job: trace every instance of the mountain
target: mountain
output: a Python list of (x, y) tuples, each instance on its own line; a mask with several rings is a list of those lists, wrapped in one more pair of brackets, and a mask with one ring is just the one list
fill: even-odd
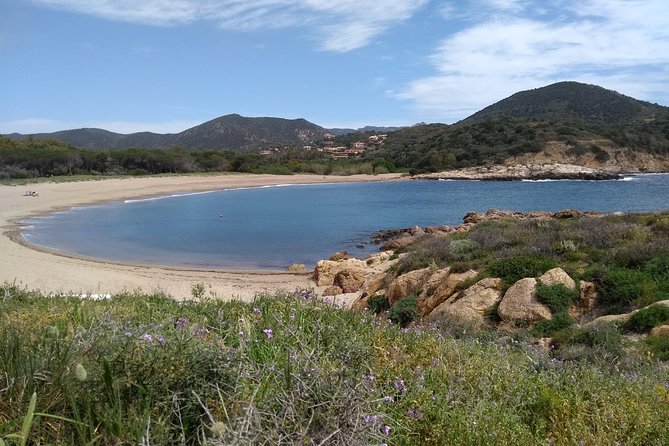
[(349, 134), (354, 133), (363, 133), (370, 132), (383, 133), (387, 133), (399, 130), (406, 127), (397, 127), (369, 126), (365, 126), (357, 129), (345, 128), (332, 128), (328, 129), (328, 132), (336, 136), (340, 136)]
[(383, 144), (365, 155), (373, 159), (383, 158), (396, 166), (419, 172), (432, 172), (449, 169), (498, 164), (541, 164), (564, 163), (616, 171), (669, 171), (669, 108), (635, 99), (601, 87), (574, 82), (561, 82), (541, 88), (517, 93), (490, 106), (453, 125), (439, 124), (419, 125), (389, 133)]
[(15, 139), (23, 139), (29, 136), (40, 139), (52, 138), (70, 144), (75, 147), (93, 149), (118, 149), (130, 147), (151, 148), (165, 148), (180, 146), (189, 149), (224, 149), (238, 151), (247, 151), (266, 147), (303, 144), (324, 139), (327, 130), (304, 119), (288, 119), (268, 117), (254, 118), (231, 114), (219, 117), (176, 134), (160, 134), (148, 132), (121, 134), (99, 129), (88, 128), (30, 135), (11, 134), (6, 136)]
[(487, 107), (457, 123), (457, 125), (467, 125), (492, 119), (509, 118), (535, 119), (546, 121), (578, 121), (595, 125), (631, 124), (653, 119), (659, 115), (668, 112), (669, 108), (638, 100), (598, 86), (570, 81), (552, 84), (541, 88), (518, 92), (509, 97)]

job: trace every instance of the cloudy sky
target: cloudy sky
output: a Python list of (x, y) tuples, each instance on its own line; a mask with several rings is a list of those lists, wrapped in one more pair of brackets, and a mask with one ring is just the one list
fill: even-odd
[(409, 125), (419, 122), (453, 123), (488, 105), (517, 92), (565, 80), (574, 80), (602, 86), (641, 99), (669, 106), (669, 0), (473, 0), (467, 1), (397, 0), (1, 0), (0, 5), (0, 133), (29, 133), (85, 127), (100, 127), (124, 133), (138, 131), (177, 132), (224, 114), (237, 113), (248, 116), (302, 117), (325, 127), (357, 127), (367, 125)]

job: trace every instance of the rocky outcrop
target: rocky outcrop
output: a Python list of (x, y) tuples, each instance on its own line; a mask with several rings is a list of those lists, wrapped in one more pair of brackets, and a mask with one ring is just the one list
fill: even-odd
[(531, 164), (501, 165), (480, 166), (413, 176), (417, 179), (442, 179), (465, 180), (493, 180), (497, 181), (504, 180), (527, 180), (560, 179), (602, 180), (618, 179), (622, 177), (617, 173), (605, 170), (570, 164), (553, 163)]
[(525, 278), (518, 281), (507, 290), (498, 308), (498, 314), (504, 323), (510, 323), (523, 322), (530, 325), (543, 320), (547, 320), (553, 318), (549, 308), (539, 302), (536, 298), (536, 292), (537, 280), (533, 278)]
[(392, 305), (401, 299), (416, 292), (421, 289), (431, 274), (430, 268), (423, 268), (425, 269), (415, 270), (402, 275), (393, 280), (387, 289), (386, 296), (388, 298), (390, 305)]
[(334, 284), (334, 280), (337, 273), (345, 270), (365, 273), (364, 272), (367, 265), (365, 262), (357, 259), (349, 259), (341, 261), (325, 260), (318, 261), (314, 271), (314, 280), (317, 286), (330, 286)]
[(322, 293), (323, 296), (336, 296), (344, 293), (341, 287), (333, 285), (325, 289)]
[(474, 278), (478, 273), (472, 270), (462, 273), (450, 273), (450, 267), (436, 272), (429, 280), (417, 300), (418, 311), (420, 316), (425, 316), (429, 314), (438, 306), (452, 296), (458, 286), (465, 282)]
[(591, 318), (596, 304), (598, 295), (595, 284), (592, 282), (584, 281), (580, 281), (579, 286), (579, 298), (577, 302), (568, 309), (568, 314), (575, 320), (582, 323), (586, 318)]
[(338, 272), (335, 276), (333, 282), (334, 286), (340, 287), (344, 293), (354, 293), (360, 290), (360, 289), (365, 282), (365, 272), (359, 269), (345, 269)]
[(487, 278), (481, 280), (474, 285), (453, 296), (438, 306), (427, 316), (427, 320), (433, 321), (453, 318), (467, 321), (475, 325), (480, 327), (488, 324), (486, 315), (502, 299), (501, 288), (501, 279), (495, 278)]

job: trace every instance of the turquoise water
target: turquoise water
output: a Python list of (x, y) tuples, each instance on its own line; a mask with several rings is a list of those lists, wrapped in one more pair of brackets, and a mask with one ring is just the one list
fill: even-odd
[(25, 220), (24, 238), (30, 243), (84, 256), (115, 261), (200, 268), (283, 269), (294, 262), (310, 265), (342, 249), (358, 257), (377, 250), (377, 246), (369, 245), (370, 236), (377, 230), (418, 226), (460, 224), (465, 213), (493, 208), (526, 212), (536, 210), (556, 211), (567, 208), (597, 211), (652, 211), (669, 209), (669, 174), (635, 176), (621, 181), (553, 181), (531, 182), (424, 181), (285, 186), (221, 191), (121, 202), (80, 208)]

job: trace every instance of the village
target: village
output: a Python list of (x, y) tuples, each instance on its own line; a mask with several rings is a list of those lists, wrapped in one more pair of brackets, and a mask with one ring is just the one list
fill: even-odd
[[(314, 151), (326, 154), (330, 159), (346, 159), (356, 157), (363, 153), (370, 148), (382, 144), (387, 138), (387, 134), (371, 135), (366, 140), (359, 140), (354, 142), (349, 145), (336, 145), (335, 138), (335, 134), (327, 133), (324, 140), (321, 145), (317, 146), (307, 145), (302, 146), (303, 151)], [(266, 156), (277, 155), (282, 152), (282, 148), (274, 147), (274, 148), (263, 149), (259, 153)]]

